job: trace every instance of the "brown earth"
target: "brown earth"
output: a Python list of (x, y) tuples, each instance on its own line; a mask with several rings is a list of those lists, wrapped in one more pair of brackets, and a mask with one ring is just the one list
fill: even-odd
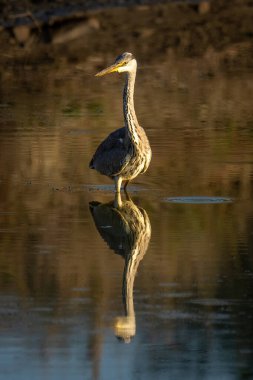
[[(64, 1), (59, 0), (53, 3), (47, 1), (41, 2), (19, 2), (18, 9), (15, 2), (0, 1), (2, 5), (0, 39), (2, 50), (0, 58), (0, 65), (8, 68), (13, 65), (22, 64), (36, 65), (47, 62), (59, 63), (63, 62), (72, 63), (84, 62), (97, 66), (103, 65), (105, 60), (113, 59), (116, 55), (124, 51), (131, 51), (143, 62), (167, 61), (171, 57), (200, 57), (208, 63), (211, 71), (219, 67), (225, 67), (235, 70), (240, 67), (252, 69), (253, 65), (253, 0), (215, 0), (189, 4), (184, 2), (136, 5), (117, 7), (114, 2), (110, 8), (110, 2), (101, 1), (96, 9), (92, 1), (86, 3), (82, 8), (78, 2), (73, 2), (71, 7), (64, 5)], [(127, 4), (136, 3), (131, 1)]]

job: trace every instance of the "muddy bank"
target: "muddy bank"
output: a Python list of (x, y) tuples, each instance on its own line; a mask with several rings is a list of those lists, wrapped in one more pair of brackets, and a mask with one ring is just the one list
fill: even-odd
[(30, 7), (22, 8), (22, 1), (16, 9), (12, 2), (3, 2), (1, 21), (0, 41), (3, 53), (0, 58), (0, 65), (8, 68), (12, 65), (22, 64), (63, 63), (73, 63), (86, 62), (96, 66), (102, 65), (104, 61), (112, 58), (123, 51), (131, 51), (141, 60), (150, 64), (167, 60), (171, 57), (189, 58), (198, 57), (205, 60), (214, 70), (218, 67), (224, 67), (234, 70), (239, 66), (252, 69), (253, 65), (253, 0), (238, 0), (230, 1), (214, 0), (198, 2), (168, 2), (156, 4), (150, 1), (135, 5), (126, 6), (124, 2), (110, 6), (110, 2), (102, 1), (94, 6), (94, 2), (86, 2), (82, 8), (76, 1), (70, 6), (64, 5), (64, 1), (54, 2), (54, 8), (46, 1), (39, 6), (31, 2)]

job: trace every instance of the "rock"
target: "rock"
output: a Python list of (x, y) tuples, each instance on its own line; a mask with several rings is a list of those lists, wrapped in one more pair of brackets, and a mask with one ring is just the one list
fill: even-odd
[(81, 37), (87, 33), (90, 29), (90, 28), (87, 22), (82, 22), (80, 23), (71, 25), (71, 27), (64, 27), (60, 28), (57, 32), (54, 33), (53, 38), (52, 40), (53, 44), (63, 44), (77, 39)]
[(95, 30), (99, 30), (100, 28), (100, 23), (98, 19), (94, 17), (91, 17), (90, 19), (89, 17), (88, 24), (90, 27), (91, 28)]
[(142, 38), (147, 38), (151, 37), (154, 33), (154, 29), (150, 28), (142, 28), (142, 29), (140, 34)]
[(55, 44), (63, 44), (78, 39), (82, 37), (88, 33), (94, 30), (98, 30), (100, 27), (99, 21), (97, 18), (93, 17), (87, 20), (77, 23), (72, 23), (71, 25), (65, 26), (64, 26), (54, 33), (52, 41)]
[(30, 36), (30, 27), (26, 25), (18, 25), (13, 28), (13, 33), (17, 42), (22, 45), (26, 43), (28, 40)]
[(210, 1), (206, 0), (204, 0), (199, 3), (198, 10), (199, 14), (201, 14), (201, 15), (209, 13), (210, 11), (211, 6)]

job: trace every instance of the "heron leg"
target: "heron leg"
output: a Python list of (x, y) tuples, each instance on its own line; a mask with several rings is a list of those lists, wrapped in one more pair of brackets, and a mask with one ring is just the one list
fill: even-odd
[(114, 207), (118, 209), (122, 207), (121, 193), (120, 192), (116, 192), (115, 194), (114, 203)]
[(116, 176), (115, 178), (114, 176), (115, 185), (116, 193), (120, 193), (122, 181), (122, 178), (120, 176)]

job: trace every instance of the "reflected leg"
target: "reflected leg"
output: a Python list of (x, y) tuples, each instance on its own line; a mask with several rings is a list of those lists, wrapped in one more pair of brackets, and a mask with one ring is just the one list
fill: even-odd
[(131, 198), (128, 193), (125, 187), (124, 186), (124, 190), (125, 196), (127, 201), (131, 201), (132, 202)]
[(124, 186), (124, 190), (126, 193), (126, 189), (129, 182), (129, 180), (126, 180)]

